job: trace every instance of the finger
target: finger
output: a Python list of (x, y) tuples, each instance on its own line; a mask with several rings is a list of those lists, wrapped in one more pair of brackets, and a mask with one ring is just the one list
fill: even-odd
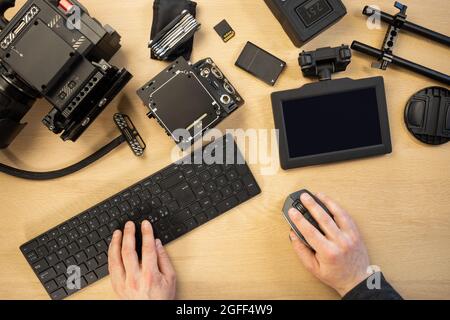
[(111, 277), (111, 281), (114, 289), (120, 287), (125, 281), (125, 271), (123, 263), (121, 254), (122, 234), (121, 230), (116, 230), (113, 235), (108, 251), (108, 265), (109, 273)]
[(327, 207), (331, 213), (332, 213), (337, 224), (340, 229), (345, 231), (347, 230), (351, 230), (356, 228), (356, 226), (349, 214), (338, 204), (333, 200), (329, 197), (323, 193), (319, 193), (317, 196)]
[(162, 274), (170, 279), (174, 280), (175, 278), (175, 271), (170, 259), (164, 247), (159, 239), (157, 239), (156, 242), (156, 246), (158, 258), (158, 262), (159, 268)]
[(155, 241), (152, 227), (149, 221), (146, 220), (141, 223), (142, 241), (142, 268), (143, 276), (147, 279), (151, 278), (153, 274), (154, 275), (159, 273), (155, 243)]
[(289, 209), (289, 215), (291, 220), (306, 240), (311, 247), (317, 252), (322, 250), (329, 245), (328, 241), (323, 234), (319, 231), (308, 221), (307, 221), (299, 211), (293, 208)]
[(312, 250), (305, 245), (302, 240), (298, 238), (295, 232), (291, 231), (289, 236), (293, 247), (299, 258), (307, 270), (311, 272), (315, 271), (317, 269), (318, 265), (315, 255)]
[(322, 230), (330, 239), (335, 239), (339, 237), (340, 231), (338, 227), (331, 216), (307, 193), (303, 193), (301, 196), (301, 201), (311, 214), (312, 216), (317, 222)]
[(138, 275), (139, 271), (139, 262), (138, 257), (135, 246), (136, 239), (135, 238), (135, 224), (130, 221), (125, 224), (123, 239), (122, 244), (122, 256), (123, 262), (125, 269), (127, 278), (134, 278)]

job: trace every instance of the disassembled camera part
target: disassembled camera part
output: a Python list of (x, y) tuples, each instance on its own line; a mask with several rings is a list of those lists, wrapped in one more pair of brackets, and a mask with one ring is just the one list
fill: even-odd
[(144, 141), (131, 120), (126, 114), (117, 113), (113, 116), (114, 121), (129, 145), (134, 154), (139, 157), (143, 155), (146, 148), (146, 145)]
[(226, 20), (224, 19), (218, 24), (213, 28), (222, 39), (225, 43), (235, 37), (235, 32)]
[(424, 143), (432, 145), (440, 145), (446, 143), (450, 140), (450, 94), (448, 89), (441, 87), (430, 87), (419, 91), (411, 97), (407, 104), (405, 111), (405, 122), (408, 129), (417, 139)]
[(199, 29), (201, 25), (194, 17), (193, 15), (186, 10), (185, 10), (177, 17), (155, 36), (149, 43), (149, 47), (156, 58), (160, 60), (167, 60), (172, 53), (187, 42), (192, 39), (194, 35)]
[(276, 82), (286, 66), (285, 62), (250, 42), (247, 42), (244, 48), (235, 64), (235, 65), (244, 70), (248, 72), (259, 79), (272, 86), (274, 86)]
[[(38, 98), (44, 98), (54, 107), (43, 120), (43, 124), (56, 134), (62, 134), (61, 139), (76, 141), (128, 82), (132, 76), (127, 70), (112, 66), (108, 62), (120, 48), (120, 35), (108, 25), (103, 26), (99, 24), (77, 0), (28, 0), (10, 22), (4, 16), (5, 11), (14, 6), (15, 1), (2, 1), (0, 8), (0, 60), (0, 148), (6, 148), (26, 125), (19, 123)], [(73, 21), (73, 14), (80, 14), (80, 19)]]
[(265, 2), (271, 10), (275, 17), (277, 18), (295, 46), (300, 47), (334, 24), (338, 22), (347, 12), (345, 7), (341, 0), (265, 0)]
[(155, 118), (158, 122), (179, 146), (183, 150), (189, 147), (209, 129), (214, 127), (245, 103), (243, 99), (215, 63), (209, 57), (193, 64), (180, 57), (167, 68), (136, 92), (143, 102), (151, 111), (147, 114), (151, 118)]
[(371, 16), (375, 15), (380, 16), (381, 20), (390, 24), (381, 50), (372, 47), (357, 41), (354, 41), (351, 48), (364, 54), (377, 58), (378, 62), (373, 63), (372, 67), (385, 70), (392, 64), (399, 66), (414, 72), (449, 85), (450, 83), (450, 76), (394, 55), (393, 51), (399, 35), (402, 29), (422, 36), (430, 40), (435, 41), (450, 46), (450, 38), (447, 36), (423, 27), (408, 21), (406, 13), (408, 7), (396, 1), (394, 6), (400, 11), (394, 16), (389, 14), (367, 6), (363, 9), (363, 14), (367, 16)]
[(318, 77), (320, 81), (331, 80), (332, 74), (336, 72), (341, 72), (346, 70), (347, 66), (351, 63), (352, 54), (348, 45), (343, 45), (340, 47), (331, 48), (331, 47), (320, 48), (314, 51), (302, 52), (299, 57), (299, 62), (302, 72), (305, 77)]

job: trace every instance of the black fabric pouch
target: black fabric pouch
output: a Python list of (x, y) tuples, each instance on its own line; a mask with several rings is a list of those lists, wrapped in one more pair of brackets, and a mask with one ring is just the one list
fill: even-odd
[[(187, 10), (196, 18), (196, 11), (197, 3), (187, 0), (155, 0), (153, 7), (153, 22), (151, 32), (151, 40), (156, 35), (173, 20), (185, 10)], [(193, 46), (193, 38), (182, 46), (169, 57), (168, 61), (175, 61), (178, 57), (183, 56), (186, 60), (190, 60), (190, 58)], [(155, 56), (151, 52), (151, 58), (157, 60)]]

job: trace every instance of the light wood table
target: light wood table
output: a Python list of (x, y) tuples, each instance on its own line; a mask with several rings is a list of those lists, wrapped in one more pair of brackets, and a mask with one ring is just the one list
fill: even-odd
[[(306, 187), (312, 190), (326, 192), (347, 208), (359, 225), (370, 252), (372, 263), (380, 266), (388, 278), (404, 297), (412, 299), (450, 298), (450, 144), (437, 147), (429, 147), (418, 142), (409, 134), (403, 122), (404, 107), (410, 96), (421, 88), (439, 84), (417, 75), (394, 68), (384, 72), (370, 68), (371, 60), (356, 53), (347, 72), (334, 77), (361, 78), (382, 75), (385, 80), (394, 153), (387, 156), (280, 172), (271, 176), (261, 176), (259, 164), (251, 166), (263, 191), (260, 196), (205, 225), (167, 247), (178, 274), (178, 297), (185, 299), (337, 299), (337, 294), (318, 281), (303, 268), (291, 248), (288, 238), (288, 228), (279, 211), (288, 193)], [(83, 0), (84, 4), (97, 19), (116, 28), (123, 38), (123, 48), (112, 61), (115, 65), (127, 67), (134, 75), (133, 80), (76, 144), (64, 143), (39, 123), (49, 109), (48, 103), (40, 101), (25, 118), (30, 123), (9, 149), (0, 153), (0, 161), (33, 170), (55, 169), (68, 165), (93, 152), (118, 134), (111, 117), (118, 110), (129, 113), (149, 146), (144, 159), (135, 158), (125, 146), (81, 172), (60, 180), (45, 182), (28, 182), (0, 175), (0, 299), (48, 299), (47, 295), (18, 249), (21, 244), (171, 163), (170, 152), (174, 145), (156, 122), (145, 117), (146, 111), (134, 91), (165, 67), (164, 63), (150, 61), (147, 46), (152, 14), (152, 0)], [(269, 93), (299, 87), (309, 81), (301, 76), (297, 59), (300, 50), (294, 47), (262, 0), (198, 1), (198, 15), (203, 27), (196, 37), (192, 61), (212, 57), (246, 98), (246, 105), (222, 123), (218, 128), (274, 128)], [(305, 50), (350, 43), (356, 39), (378, 47), (383, 40), (386, 25), (380, 30), (369, 30), (361, 13), (363, 5), (377, 3), (384, 11), (394, 12), (392, 0), (365, 1), (361, 0), (346, 0), (348, 15), (336, 25), (305, 46)], [(285, 60), (289, 66), (273, 89), (235, 67), (234, 62), (248, 39)], [(401, 35), (397, 54), (450, 74), (448, 48), (408, 35)], [(450, 2), (443, 0), (408, 0), (410, 20), (446, 34), (450, 34), (448, 18)], [(106, 299), (115, 297), (107, 277), (76, 295), (73, 299)], [(236, 31), (237, 36), (225, 45), (212, 28), (225, 17)]]

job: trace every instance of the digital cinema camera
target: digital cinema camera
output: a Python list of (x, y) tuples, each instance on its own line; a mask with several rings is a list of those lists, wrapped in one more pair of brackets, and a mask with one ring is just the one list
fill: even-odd
[(76, 141), (89, 126), (128, 82), (132, 76), (127, 70), (110, 65), (109, 61), (120, 48), (120, 35), (108, 25), (103, 27), (97, 20), (91, 17), (86, 9), (77, 0), (28, 0), (10, 22), (4, 16), (6, 10), (15, 6), (15, 0), (0, 0), (0, 149), (8, 147), (25, 126), (20, 122), (38, 98), (44, 98), (54, 107), (42, 121), (49, 130), (56, 134), (60, 134), (63, 140)]

